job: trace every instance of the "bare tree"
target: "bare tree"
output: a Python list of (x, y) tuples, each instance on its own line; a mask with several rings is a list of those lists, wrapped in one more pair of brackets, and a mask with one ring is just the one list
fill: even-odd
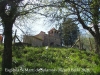
[(55, 4), (59, 6), (55, 8), (57, 9), (53, 8), (53, 12), (55, 10), (57, 11), (52, 13), (51, 14), (50, 16), (54, 18), (55, 18), (55, 20), (59, 18), (61, 21), (61, 19), (66, 17), (67, 18), (72, 18), (74, 22), (76, 22), (79, 26), (79, 24), (82, 25), (83, 28), (89, 31), (94, 38), (95, 42), (96, 53), (100, 54), (100, 0), (50, 0), (50, 2)]
[[(2, 59), (2, 73), (0, 74), (5, 75), (13, 75), (13, 73), (5, 72), (5, 69), (11, 69), (12, 67), (12, 29), (14, 24), (18, 18), (23, 17), (24, 17), (28, 14), (33, 13), (42, 15), (47, 17), (48, 15), (48, 13), (42, 13), (41, 10), (43, 11), (43, 8), (54, 7), (59, 7), (59, 4), (52, 3), (51, 1), (43, 0), (0, 0), (0, 19), (2, 24), (4, 28), (4, 37), (5, 35), (4, 42), (4, 49)], [(45, 8), (44, 10), (46, 11)], [(33, 16), (34, 18), (34, 15)]]
[(68, 16), (72, 17), (72, 19), (76, 21), (80, 24), (81, 24), (83, 28), (87, 30), (91, 33), (95, 40), (96, 46), (96, 53), (99, 53), (100, 55), (100, 30), (99, 26), (100, 22), (100, 0), (65, 0), (64, 2), (65, 4), (66, 9), (67, 7), (66, 14), (67, 12), (66, 16)]
[(35, 13), (43, 15), (40, 13), (36, 11), (38, 11), (44, 7), (48, 6), (50, 5), (45, 5), (41, 3), (41, 0), (37, 1), (31, 0), (26, 1), (22, 0), (0, 0), (0, 17), (2, 21), (2, 24), (4, 28), (4, 37), (5, 35), (4, 42), (4, 48), (2, 60), (2, 71), (1, 75), (13, 75), (13, 73), (5, 72), (5, 69), (11, 69), (12, 67), (12, 28), (17, 18), (20, 18), (20, 16), (24, 16), (30, 13)]

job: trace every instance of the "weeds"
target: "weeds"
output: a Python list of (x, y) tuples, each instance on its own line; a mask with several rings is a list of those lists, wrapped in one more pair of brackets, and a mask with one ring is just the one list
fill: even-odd
[[(26, 48), (14, 49), (13, 52), (13, 68), (18, 69), (20, 70), (18, 71), (19, 72), (15, 71), (14, 70), (14, 75), (34, 75), (32, 74), (37, 75), (99, 75), (100, 73), (100, 60), (99, 56), (94, 53), (89, 51), (87, 52), (88, 51), (83, 51), (76, 49), (68, 48), (70, 49), (62, 48), (51, 48), (45, 49), (45, 47), (24, 47)], [(4, 47), (0, 46), (1, 50), (0, 48), (1, 55), (2, 54), (2, 50), (3, 48)], [(2, 60), (1, 57), (0, 55), (0, 57), (0, 65)]]

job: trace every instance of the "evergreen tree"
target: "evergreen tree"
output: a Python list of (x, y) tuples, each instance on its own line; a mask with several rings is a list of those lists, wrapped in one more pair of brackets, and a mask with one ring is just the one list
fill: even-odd
[(68, 45), (72, 46), (77, 38), (79, 29), (77, 25), (71, 20), (73, 19), (68, 18), (70, 19), (64, 20), (64, 21), (60, 27), (59, 26), (59, 31), (61, 31), (60, 34), (62, 39), (61, 39), (63, 44), (68, 46)]

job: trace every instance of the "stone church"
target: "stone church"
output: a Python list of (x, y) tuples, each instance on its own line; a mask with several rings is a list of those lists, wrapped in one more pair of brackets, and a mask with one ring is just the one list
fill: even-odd
[(42, 31), (38, 34), (34, 36), (24, 35), (23, 38), (23, 43), (27, 43), (32, 45), (33, 46), (61, 46), (61, 42), (59, 34), (59, 31), (54, 28), (53, 27), (50, 31), (49, 30), (47, 35), (46, 33)]

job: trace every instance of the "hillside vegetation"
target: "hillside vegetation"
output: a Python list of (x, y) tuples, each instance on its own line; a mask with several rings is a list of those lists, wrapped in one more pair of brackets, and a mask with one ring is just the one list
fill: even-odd
[[(10, 72), (14, 71), (14, 75), (100, 75), (100, 57), (93, 52), (89, 51), (85, 51), (76, 49), (68, 48), (70, 49), (62, 48), (50, 48), (46, 49), (45, 47), (26, 47), (24, 48), (17, 48), (13, 49), (13, 61), (12, 65), (13, 63), (13, 68), (11, 69), (5, 69), (5, 71)], [(0, 54), (1, 56), (2, 54), (3, 46), (0, 46)], [(0, 55), (0, 64), (1, 64), (2, 59)], [(1, 68), (0, 70), (1, 72)]]

